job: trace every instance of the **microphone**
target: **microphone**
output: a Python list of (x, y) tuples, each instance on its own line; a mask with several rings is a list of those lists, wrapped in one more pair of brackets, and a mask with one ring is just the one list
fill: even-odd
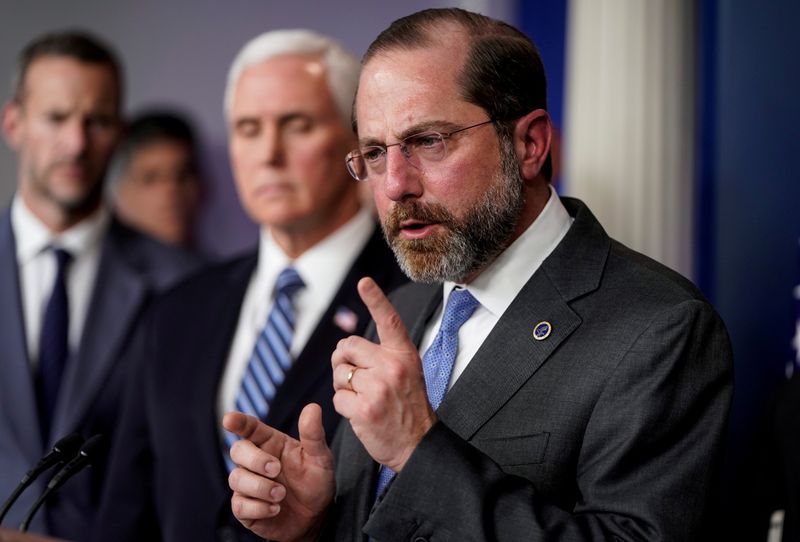
[(20, 532), (26, 532), (35, 514), (51, 494), (63, 485), (71, 478), (90, 465), (95, 460), (103, 439), (101, 435), (96, 435), (86, 440), (81, 447), (78, 453), (54, 475), (47, 485), (46, 489), (32, 506), (28, 512), (19, 528)]
[(74, 456), (75, 456), (84, 440), (82, 436), (77, 433), (73, 433), (62, 438), (54, 444), (52, 451), (40, 459), (38, 463), (25, 474), (20, 482), (6, 501), (0, 511), (0, 524), (10, 509), (25, 489), (37, 479), (41, 474), (55, 465), (63, 462)]

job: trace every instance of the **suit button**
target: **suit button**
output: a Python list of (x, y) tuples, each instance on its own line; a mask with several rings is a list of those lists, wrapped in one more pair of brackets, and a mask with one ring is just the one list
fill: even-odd
[(428, 540), (426, 538), (422, 537), (417, 537), (415, 538), (414, 538), (413, 542), (428, 542)]

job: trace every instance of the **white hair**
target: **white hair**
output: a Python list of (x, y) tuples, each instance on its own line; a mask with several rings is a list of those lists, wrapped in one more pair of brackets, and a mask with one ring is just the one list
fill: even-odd
[(250, 40), (238, 53), (229, 69), (224, 99), (225, 117), (230, 118), (234, 92), (239, 79), (246, 68), (274, 57), (286, 55), (318, 55), (326, 68), (328, 87), (339, 111), (346, 127), (350, 125), (354, 97), (358, 83), (360, 64), (357, 58), (338, 42), (328, 37), (309, 30), (296, 29), (292, 30), (278, 30), (266, 32)]

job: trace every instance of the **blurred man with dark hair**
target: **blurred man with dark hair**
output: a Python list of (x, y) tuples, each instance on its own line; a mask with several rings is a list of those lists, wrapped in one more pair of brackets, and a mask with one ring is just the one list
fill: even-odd
[[(139, 317), (154, 291), (169, 286), (194, 265), (194, 259), (169, 249), (115, 221), (103, 203), (103, 180), (119, 135), (122, 94), (121, 70), (113, 53), (97, 39), (78, 31), (47, 34), (28, 45), (20, 55), (13, 98), (2, 110), (2, 131), (18, 158), (17, 191), (9, 210), (0, 217), (0, 345), (0, 478), (0, 493), (5, 499), (26, 472), (63, 435), (77, 431), (87, 438), (100, 433), (107, 444), (114, 432), (119, 404), (140, 336)], [(85, 539), (98, 504), (100, 482), (104, 475), (105, 457), (101, 451), (93, 457), (94, 467), (70, 481), (36, 518), (30, 529), (74, 540)], [(16, 525), (44, 487), (46, 478), (24, 493), (5, 521)]]
[(647, 540), (664, 541), (700, 539), (720, 459), (732, 389), (732, 354), (723, 322), (693, 284), (660, 264), (611, 240), (583, 202), (558, 196), (549, 184), (552, 129), (547, 111), (544, 72), (534, 43), (508, 24), (458, 9), (433, 9), (397, 20), (373, 42), (363, 59), (354, 114), (359, 143), (346, 157), (353, 178), (371, 183), (384, 232), (403, 270), (416, 282), (387, 297), (371, 279), (361, 280), (358, 289), (376, 324), (371, 339), (352, 336), (339, 342), (332, 356), (335, 410), (347, 420), (328, 449), (318, 405), (308, 405), (299, 419), (299, 440), (238, 411), (225, 416), (224, 426), (245, 438), (233, 444), (230, 457), (239, 465), (230, 475), (233, 514), (260, 536), (274, 540), (397, 541)]
[(193, 231), (203, 191), (203, 186), (197, 154), (195, 133), (188, 119), (180, 113), (166, 110), (154, 110), (139, 114), (128, 125), (124, 138), (119, 145), (112, 164), (110, 177), (107, 189), (113, 208), (121, 221), (148, 234), (165, 243), (189, 249), (193, 248)]

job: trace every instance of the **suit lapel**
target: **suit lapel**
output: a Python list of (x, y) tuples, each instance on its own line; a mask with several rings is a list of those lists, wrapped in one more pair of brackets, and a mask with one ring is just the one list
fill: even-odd
[(148, 290), (145, 278), (127, 264), (128, 255), (120, 253), (123, 249), (110, 239), (111, 233), (105, 238), (91, 302), (79, 349), (67, 367), (58, 400), (52, 435), (56, 436), (67, 432), (76, 426), (100, 389), (119, 352), (131, 326), (141, 309)]
[[(537, 272), (525, 286), (506, 311), (447, 395), (437, 413), (447, 425), (466, 441), (531, 377), (563, 340), (567, 338), (580, 324), (580, 319), (569, 307), (550, 283), (545, 274)], [(553, 328), (550, 336), (541, 341), (535, 340), (532, 333), (534, 326), (541, 321), (549, 322)]]
[(0, 426), (7, 427), (2, 432), (11, 431), (15, 436), (6, 439), (10, 442), (22, 443), (25, 454), (31, 461), (40, 455), (43, 448), (39, 430), (31, 430), (39, 426), (35, 391), (25, 336), (23, 313), (19, 285), (15, 244), (10, 221), (10, 213), (6, 213), (0, 220), (0, 264), (0, 343), (2, 350), (0, 365)]
[[(236, 331), (243, 299), (257, 263), (257, 256), (255, 253), (237, 265), (226, 279), (226, 287), (208, 293), (215, 296), (215, 300), (210, 310), (196, 316), (212, 319), (214, 324), (206, 327), (215, 329), (215, 333), (209, 333), (208, 342), (198, 341), (194, 346), (201, 349), (195, 360), (207, 360), (207, 363), (198, 363), (195, 369), (197, 377), (196, 387), (197, 393), (190, 393), (189, 409), (194, 412), (209, 412), (211, 423), (205, 424), (198, 429), (203, 435), (198, 441), (205, 443), (199, 453), (203, 456), (207, 471), (220, 473), (214, 480), (223, 489), (215, 494), (226, 496), (220, 502), (228, 500), (227, 470), (223, 460), (224, 444), (220, 438), (217, 413), (217, 398), (228, 358), (231, 344)], [(186, 354), (175, 354), (184, 358)], [(185, 346), (176, 345), (180, 350)]]
[[(566, 338), (579, 327), (581, 319), (569, 306), (570, 301), (593, 290), (598, 286), (610, 246), (610, 240), (586, 207), (576, 200), (564, 199), (564, 204), (575, 220), (565, 238), (534, 274), (502, 316), (458, 380), (446, 396), (437, 413), (444, 422), (466, 441), (534, 374)], [(553, 330), (545, 340), (534, 340), (533, 329), (539, 322), (548, 322)]]

